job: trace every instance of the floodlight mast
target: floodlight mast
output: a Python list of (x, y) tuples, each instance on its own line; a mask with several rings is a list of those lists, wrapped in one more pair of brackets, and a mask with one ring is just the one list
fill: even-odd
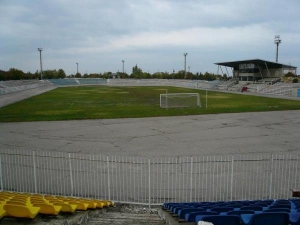
[(189, 54), (187, 53), (182, 54), (184, 55), (184, 79), (186, 79), (186, 56)]
[(275, 37), (274, 44), (276, 44), (276, 64), (278, 61), (278, 52), (279, 44), (280, 44), (282, 40), (280, 39), (280, 35), (276, 35)]
[(77, 63), (77, 71), (76, 76), (78, 73), (78, 65), (79, 63), (77, 61), (76, 65)]
[(40, 53), (40, 67), (41, 81), (42, 79), (43, 74), (42, 69), (42, 58), (41, 51), (42, 53), (42, 48), (38, 48), (38, 50)]
[(122, 72), (124, 75), (124, 62), (126, 61), (122, 60), (123, 67), (122, 68)]

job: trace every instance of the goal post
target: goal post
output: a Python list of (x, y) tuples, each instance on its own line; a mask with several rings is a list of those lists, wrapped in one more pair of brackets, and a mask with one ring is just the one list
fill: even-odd
[(192, 107), (201, 107), (200, 94), (198, 93), (168, 93), (166, 94), (160, 94), (160, 107), (163, 108), (173, 108)]

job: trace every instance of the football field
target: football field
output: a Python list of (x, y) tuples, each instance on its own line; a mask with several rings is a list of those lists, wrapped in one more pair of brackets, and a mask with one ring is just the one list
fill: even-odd
[[(78, 86), (72, 87), (57, 88), (48, 92), (35, 96), (5, 107), (0, 108), (0, 122), (42, 121), (73, 120), (96, 119), (129, 118), (159, 117), (172, 116), (215, 114), (230, 113), (253, 112), (271, 111), (296, 110), (300, 110), (300, 101), (285, 99), (239, 94), (199, 90), (175, 87), (119, 87), (97, 86)], [(165, 109), (160, 107), (160, 94), (167, 93), (199, 93), (202, 107), (184, 107)]]

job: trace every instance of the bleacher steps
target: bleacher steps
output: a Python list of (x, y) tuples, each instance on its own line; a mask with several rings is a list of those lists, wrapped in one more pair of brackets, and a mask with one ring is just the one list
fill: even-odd
[(150, 209), (146, 207), (127, 205), (118, 205), (115, 207), (106, 208), (106, 212), (94, 216), (89, 217), (88, 221), (83, 224), (88, 225), (109, 225), (113, 224), (118, 225), (155, 225), (161, 225), (165, 224), (164, 220), (159, 216), (157, 209)]
[(90, 218), (86, 224), (93, 225), (109, 225), (113, 224), (118, 225), (146, 225), (161, 225), (165, 224), (157, 214), (151, 214), (149, 213), (143, 214), (125, 213), (115, 212), (110, 212), (103, 214), (99, 215), (99, 217)]

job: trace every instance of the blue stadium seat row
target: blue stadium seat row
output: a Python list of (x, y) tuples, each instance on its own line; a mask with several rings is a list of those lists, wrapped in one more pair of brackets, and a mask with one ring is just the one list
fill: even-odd
[(215, 225), (233, 225), (237, 224), (252, 225), (300, 225), (300, 199), (276, 199), (278, 200), (268, 199), (270, 200), (242, 201), (230, 201), (208, 202), (176, 202), (164, 203), (162, 208), (168, 212), (180, 222), (194, 222), (197, 224), (201, 221), (205, 221), (213, 223)]

